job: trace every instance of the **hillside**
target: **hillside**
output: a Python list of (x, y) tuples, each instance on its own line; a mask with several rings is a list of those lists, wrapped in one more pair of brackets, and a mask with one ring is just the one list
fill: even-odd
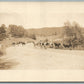
[[(63, 30), (64, 32), (64, 27), (44, 27), (46, 28), (34, 29), (27, 29), (28, 33), (31, 34), (39, 35), (42, 36), (40, 35), (44, 36), (55, 35), (60, 35), (58, 36), (62, 35)], [(84, 28), (81, 28), (83, 35), (84, 33)]]
[(29, 34), (32, 34), (45, 36), (54, 35), (59, 35), (57, 34), (62, 33), (63, 29), (63, 27), (44, 27), (46, 28), (34, 29), (29, 29), (27, 30)]

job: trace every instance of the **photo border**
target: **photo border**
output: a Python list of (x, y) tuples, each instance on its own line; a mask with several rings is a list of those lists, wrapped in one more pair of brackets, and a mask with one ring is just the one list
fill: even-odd
[[(72, 81), (74, 82), (68, 81), (69, 82), (65, 81), (60, 81), (62, 82), (58, 81), (54, 82), (56, 81), (46, 82), (41, 81), (43, 82), (34, 81), (36, 82), (32, 81), (34, 82), (6, 82), (2, 81), (1, 83), (0, 81), (0, 84), (84, 84), (84, 81), (80, 81), (76, 82), (78, 81)], [(49, 2), (47, 1), (52, 2), (84, 2), (84, 0), (0, 0), (0, 2), (47, 2), (45, 1)]]

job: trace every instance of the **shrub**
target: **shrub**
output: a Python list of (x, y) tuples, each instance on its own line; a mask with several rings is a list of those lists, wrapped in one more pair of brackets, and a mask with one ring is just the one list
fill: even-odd
[[(72, 48), (75, 48), (76, 47), (81, 49), (81, 45), (84, 45), (84, 38), (82, 34), (81, 28), (77, 22), (73, 22), (73, 24), (69, 23), (71, 22), (66, 22), (65, 25), (65, 29), (63, 33), (64, 37), (65, 43), (71, 43), (72, 44)], [(66, 38), (67, 38), (67, 39), (66, 40)], [(80, 46), (80, 47), (79, 48), (79, 46)]]
[(35, 34), (31, 34), (29, 35), (28, 36), (28, 37), (33, 39), (36, 40), (36, 35)]

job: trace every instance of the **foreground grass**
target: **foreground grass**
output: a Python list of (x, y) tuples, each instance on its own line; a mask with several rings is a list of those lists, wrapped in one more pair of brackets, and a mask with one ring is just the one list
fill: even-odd
[(16, 63), (10, 60), (4, 59), (5, 58), (0, 58), (0, 70), (5, 70), (13, 68), (16, 64), (17, 65)]
[(5, 50), (2, 46), (0, 49), (0, 70), (5, 70), (10, 69), (16, 65), (18, 64), (13, 61), (14, 60), (9, 60), (5, 57), (6, 53), (6, 47)]

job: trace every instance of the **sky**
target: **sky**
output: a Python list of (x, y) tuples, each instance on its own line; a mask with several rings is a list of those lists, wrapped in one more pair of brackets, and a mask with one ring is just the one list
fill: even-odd
[(64, 26), (64, 22), (69, 21), (72, 23), (73, 21), (77, 21), (80, 25), (84, 27), (84, 2), (0, 2), (0, 25), (3, 24), (5, 24), (7, 26), (10, 24), (21, 25), (25, 28), (27, 29), (28, 28), (35, 28), (50, 27), (59, 27)]

